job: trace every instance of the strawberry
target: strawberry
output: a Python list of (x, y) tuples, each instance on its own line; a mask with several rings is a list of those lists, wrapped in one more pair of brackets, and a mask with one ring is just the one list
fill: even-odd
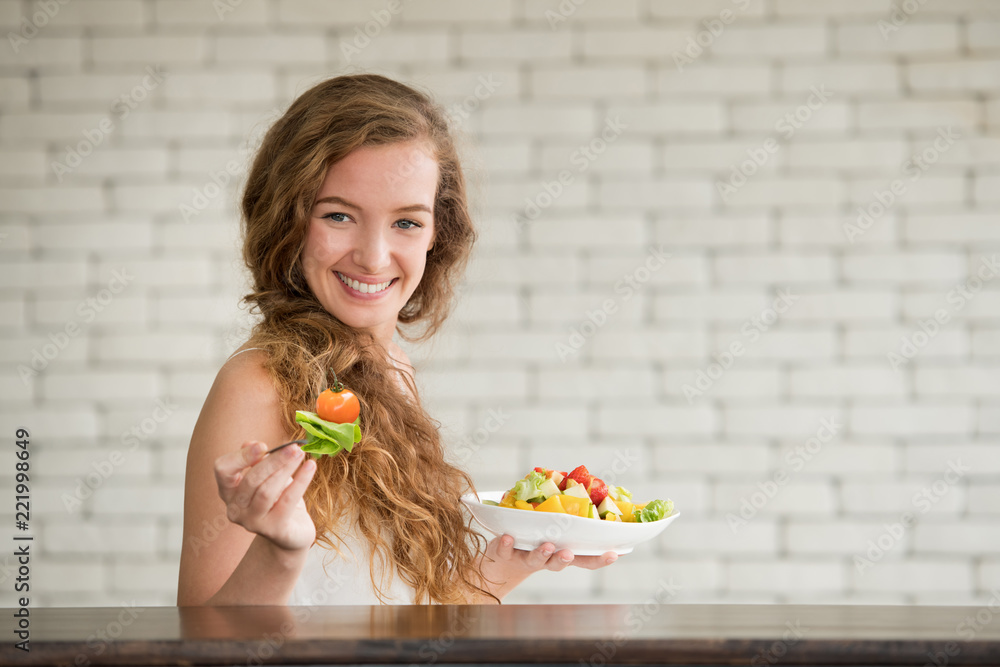
[(567, 475), (567, 478), (572, 479), (581, 484), (586, 488), (588, 487), (592, 478), (585, 466), (581, 465), (576, 468)]
[(535, 472), (539, 472), (545, 474), (546, 479), (552, 478), (553, 470), (535, 466), (534, 470)]
[(605, 482), (599, 478), (593, 477), (588, 488), (591, 500), (595, 506), (601, 504), (608, 495), (609, 491)]

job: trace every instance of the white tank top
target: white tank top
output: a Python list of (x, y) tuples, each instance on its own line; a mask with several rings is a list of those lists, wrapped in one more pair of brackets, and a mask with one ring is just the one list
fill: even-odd
[[(342, 541), (332, 540), (341, 549), (342, 555), (317, 542), (310, 548), (302, 571), (286, 605), (307, 605), (311, 606), (348, 605), (415, 604), (416, 593), (412, 586), (395, 576), (388, 584), (381, 570), (375, 574), (385, 601), (379, 599), (372, 585), (370, 573), (370, 545), (357, 529), (356, 524), (352, 522), (341, 534)], [(261, 348), (247, 348), (232, 355), (230, 359), (240, 353)]]
[[(396, 576), (388, 583), (381, 576), (381, 570), (376, 573), (385, 602), (379, 600), (372, 585), (369, 560), (370, 548), (363, 536), (359, 535), (356, 528), (341, 534), (343, 542), (332, 540), (342, 550), (343, 556), (317, 542), (309, 549), (306, 562), (287, 603), (289, 605), (308, 605), (312, 606), (345, 605), (415, 604), (415, 589)], [(378, 559), (375, 564), (378, 569)]]

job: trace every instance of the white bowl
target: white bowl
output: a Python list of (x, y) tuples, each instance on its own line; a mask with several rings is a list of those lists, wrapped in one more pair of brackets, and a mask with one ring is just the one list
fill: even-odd
[[(558, 550), (565, 548), (570, 550), (576, 555), (599, 555), (611, 551), (620, 554), (630, 553), (636, 545), (656, 537), (681, 514), (676, 510), (666, 518), (648, 523), (614, 522), (580, 517), (561, 513), (537, 512), (483, 504), (472, 494), (466, 494), (461, 498), (478, 523), (496, 536), (507, 534), (515, 538), (514, 549), (532, 550), (547, 542), (554, 544)], [(500, 502), (504, 491), (479, 492), (479, 499)]]

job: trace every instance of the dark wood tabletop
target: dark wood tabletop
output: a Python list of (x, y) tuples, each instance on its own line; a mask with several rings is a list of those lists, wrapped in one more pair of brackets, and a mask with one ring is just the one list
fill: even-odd
[(937, 606), (666, 604), (653, 599), (637, 605), (368, 606), (334, 606), (30, 608), (28, 653), (16, 648), (18, 623), (11, 608), (3, 610), (5, 630), (0, 659), (6, 665), (212, 665), (313, 664), (557, 663), (600, 667), (613, 664), (716, 665), (915, 665), (926, 667), (953, 665), (1000, 665), (1000, 614), (1000, 605), (975, 607)]

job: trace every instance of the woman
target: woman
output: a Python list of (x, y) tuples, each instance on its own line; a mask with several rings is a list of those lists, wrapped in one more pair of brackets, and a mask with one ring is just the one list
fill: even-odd
[[(466, 473), (446, 463), (436, 424), (421, 407), (408, 358), (391, 338), (401, 325), (424, 325), (416, 341), (432, 336), (447, 316), (455, 281), (461, 276), (475, 239), (460, 164), (441, 109), (420, 92), (376, 74), (328, 79), (300, 96), (266, 134), (248, 176), (242, 203), (244, 260), (252, 276), (252, 292), (243, 298), (262, 315), (247, 343), (220, 370), (194, 429), (187, 462), (184, 529), (178, 605), (303, 604), (320, 585), (328, 593), (314, 602), (352, 604), (497, 602), (534, 571), (575, 565), (594, 569), (613, 561), (616, 555), (577, 558), (546, 543), (532, 552), (514, 551), (510, 535), (487, 541), (471, 529), (458, 498), (474, 486)], [(351, 452), (312, 460), (295, 444), (270, 456), (267, 449), (302, 436), (294, 411), (313, 410), (317, 396), (334, 374), (360, 398), (362, 439)]]

